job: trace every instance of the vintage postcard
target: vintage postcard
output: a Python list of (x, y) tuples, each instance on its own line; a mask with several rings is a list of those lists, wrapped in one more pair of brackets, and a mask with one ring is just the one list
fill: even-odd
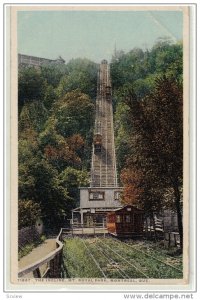
[(190, 49), (193, 36), (191, 26), (195, 13), (195, 5), (37, 5), (5, 5), (6, 47), (5, 55), (7, 83), (6, 90), (7, 122), (10, 159), (7, 163), (10, 170), (7, 187), (9, 198), (6, 203), (7, 215), (6, 231), (9, 236), (6, 259), (6, 285), (11, 290), (67, 290), (71, 289), (132, 290), (145, 290), (149, 289), (178, 291), (194, 287), (195, 276), (194, 259), (190, 254), (195, 242), (190, 230), (191, 218), (195, 219), (194, 199), (190, 202), (190, 155), (189, 151), (190, 117), (190, 105), (194, 102), (190, 76), (192, 56)]

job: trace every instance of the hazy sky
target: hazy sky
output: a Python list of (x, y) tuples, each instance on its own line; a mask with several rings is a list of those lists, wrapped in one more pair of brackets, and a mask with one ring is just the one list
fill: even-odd
[(117, 50), (129, 51), (135, 47), (147, 48), (151, 48), (159, 37), (169, 36), (173, 41), (182, 40), (182, 13), (177, 11), (83, 11), (20, 11), (18, 14), (18, 52), (24, 54), (54, 59), (61, 55), (67, 62), (72, 58), (85, 57), (99, 63), (104, 58), (110, 60), (116, 44)]

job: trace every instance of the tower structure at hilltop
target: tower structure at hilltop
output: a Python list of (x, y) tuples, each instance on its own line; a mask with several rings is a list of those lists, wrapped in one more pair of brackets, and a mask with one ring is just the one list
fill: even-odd
[(106, 214), (114, 209), (121, 207), (120, 198), (120, 194), (123, 190), (118, 185), (117, 177), (116, 162), (114, 138), (113, 120), (112, 93), (109, 63), (105, 60), (103, 60), (100, 65), (98, 73), (96, 108), (95, 123), (92, 152), (91, 169), (91, 174), (90, 187), (86, 187), (80, 188), (80, 206), (72, 211), (72, 218), (73, 222), (81, 222), (81, 224), (89, 225), (93, 225), (94, 222), (99, 223), (106, 222)]

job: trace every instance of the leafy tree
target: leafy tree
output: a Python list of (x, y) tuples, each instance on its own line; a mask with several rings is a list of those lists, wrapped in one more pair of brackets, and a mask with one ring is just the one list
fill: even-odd
[[(81, 166), (82, 160), (82, 155), (81, 150), (84, 146), (84, 141), (82, 137), (78, 135), (74, 136), (71, 137), (67, 139), (60, 135), (56, 134), (56, 138), (52, 144), (52, 142), (47, 144), (44, 148), (44, 155), (46, 159), (60, 171), (61, 171), (68, 166), (72, 166), (78, 168), (82, 167)], [(51, 142), (52, 140), (52, 135), (51, 137)]]
[(24, 130), (25, 132), (28, 128), (36, 131), (39, 132), (42, 130), (43, 130), (45, 123), (48, 117), (48, 112), (44, 105), (42, 101), (33, 101), (24, 104), (19, 115), (19, 131), (20, 135)]
[(58, 88), (57, 92), (59, 97), (61, 97), (68, 92), (78, 89), (83, 93), (87, 94), (88, 95), (92, 98), (96, 98), (97, 77), (97, 73), (98, 69), (97, 64), (94, 63), (86, 59), (82, 59), (78, 58), (79, 59), (73, 59), (68, 63), (66, 67), (67, 69), (67, 74), (63, 76), (58, 87)]
[(48, 220), (54, 220), (56, 226), (62, 223), (64, 217), (68, 214), (70, 210), (73, 206), (73, 201), (68, 195), (67, 190), (63, 187), (58, 178), (59, 176), (58, 170), (45, 158), (40, 148), (39, 141), (38, 143), (39, 138), (34, 131), (28, 130), (27, 132), (21, 135), (21, 139), (19, 141), (19, 180), (18, 184), (19, 188), (19, 198), (23, 200), (27, 199), (31, 199), (40, 204), (42, 216), (46, 224), (50, 224)]
[(116, 111), (114, 120), (115, 128), (115, 147), (117, 155), (117, 168), (119, 173), (124, 168), (127, 157), (127, 156), (130, 152), (129, 132), (131, 128), (129, 128), (130, 124), (128, 121), (127, 116), (129, 108), (125, 103), (121, 102), (119, 103), (118, 103)]
[[(183, 70), (183, 57), (182, 48), (183, 48), (181, 43), (172, 44), (170, 40), (160, 39), (154, 46), (151, 50), (142, 51), (141, 49), (134, 49), (127, 53), (118, 54), (112, 58), (111, 65), (111, 72), (112, 84), (115, 91), (122, 88), (123, 86), (126, 87), (130, 85), (134, 88), (136, 94), (142, 97), (150, 91), (154, 84), (155, 78), (165, 75), (168, 77), (174, 77), (180, 83), (182, 82)], [(151, 79), (149, 82), (148, 78)]]
[[(145, 210), (151, 215), (153, 211), (158, 211), (165, 206), (177, 211), (179, 223), (179, 230), (182, 240), (182, 204), (181, 200), (182, 186), (182, 175), (181, 171), (182, 163), (182, 120), (181, 102), (182, 100), (182, 78), (183, 74), (182, 49), (182, 43), (178, 43), (174, 44), (170, 41), (162, 38), (156, 43), (152, 49), (144, 51), (140, 51), (140, 49), (134, 49), (127, 53), (118, 53), (113, 58), (111, 64), (111, 76), (112, 78), (115, 114), (115, 131), (116, 151), (121, 181), (124, 186), (124, 201), (132, 201), (141, 204)], [(175, 178), (176, 188), (172, 182), (172, 178)], [(169, 172), (172, 168), (174, 172)]]
[(63, 187), (58, 178), (58, 173), (56, 169), (45, 160), (37, 158), (34, 158), (24, 165), (20, 165), (19, 176), (19, 197), (23, 199), (29, 198), (40, 204), (41, 209), (42, 217), (44, 221), (47, 226), (55, 226), (55, 228), (61, 226), (65, 216), (70, 216), (70, 210), (74, 207), (75, 203), (73, 201), (68, 195), (67, 189)]
[(48, 111), (48, 113), (51, 109), (53, 105), (56, 101), (57, 100), (57, 96), (55, 88), (51, 85), (48, 85), (46, 88), (43, 101), (45, 107)]
[(40, 148), (48, 161), (54, 165), (57, 169), (61, 171), (68, 166), (71, 166), (79, 168), (84, 167), (89, 168), (88, 159), (90, 160), (92, 140), (92, 130), (94, 119), (94, 105), (88, 96), (78, 91), (74, 91), (69, 93), (68, 93), (62, 98), (54, 104), (54, 108), (51, 115), (46, 122), (44, 131), (40, 133)]
[[(66, 217), (71, 218), (71, 209), (77, 206), (78, 202), (78, 186), (87, 181), (88, 175), (86, 171), (81, 170), (89, 167), (91, 151), (94, 116), (94, 105), (89, 95), (82, 93), (86, 92), (93, 96), (96, 94), (97, 70), (97, 65), (87, 60), (72, 60), (68, 65), (46, 65), (39, 68), (23, 68), (19, 70), (19, 171), (19, 197), (24, 205), (27, 198), (40, 206), (41, 212), (41, 216), (47, 227), (60, 227)], [(76, 177), (75, 181), (70, 182), (74, 175)], [(78, 86), (79, 90), (72, 90)], [(27, 209), (31, 208), (30, 204)]]
[(22, 199), (24, 200), (19, 199), (18, 204), (18, 227), (19, 229), (33, 225), (36, 223), (37, 219), (41, 217), (41, 209), (39, 203), (37, 203), (32, 200)]
[(78, 206), (79, 200), (79, 192), (78, 188), (81, 187), (88, 186), (89, 182), (89, 175), (87, 171), (82, 170), (78, 170), (71, 167), (67, 167), (61, 174), (60, 172), (59, 178), (62, 185), (64, 187), (68, 190), (69, 195), (75, 202)]
[(181, 247), (183, 234), (182, 230), (182, 201), (181, 197), (182, 183), (183, 151), (183, 129), (182, 124), (183, 120), (182, 101), (182, 88), (173, 80), (164, 77), (156, 81), (156, 89), (142, 101), (138, 100), (136, 95), (132, 92), (125, 100), (130, 109), (129, 112), (129, 119), (133, 129), (131, 133), (133, 137), (131, 140), (132, 146), (132, 153), (127, 159), (127, 163), (137, 175), (142, 172), (143, 176), (142, 181), (137, 184), (142, 187), (141, 200), (146, 211), (159, 210), (165, 202), (163, 198), (164, 190), (171, 188), (173, 192), (172, 204), (176, 209), (178, 220), (179, 231), (181, 239)]
[(53, 86), (51, 87), (55, 88), (59, 85), (60, 81), (64, 75), (65, 76), (68, 73), (67, 68), (65, 64), (55, 63), (51, 63), (53, 64), (46, 64), (42, 65), (40, 69), (41, 71), (41, 76), (44, 78), (48, 85)]
[(94, 119), (94, 105), (88, 96), (82, 93), (78, 90), (75, 90), (66, 94), (57, 102), (54, 109), (55, 115), (57, 121), (56, 125), (56, 129), (59, 133), (65, 137), (68, 137), (74, 134), (80, 133), (81, 135), (86, 136), (88, 132), (93, 125)]
[(19, 70), (18, 79), (18, 98), (19, 108), (21, 109), (22, 107), (26, 102), (39, 100), (43, 99), (44, 95), (44, 92), (46, 85), (45, 79), (41, 76), (41, 72), (40, 69), (37, 69), (33, 67), (24, 68), (20, 68)]
[(131, 168), (124, 168), (121, 173), (121, 179), (123, 186), (124, 189), (123, 190), (122, 201), (126, 204), (140, 204), (141, 198), (141, 194), (142, 196), (144, 192), (142, 186), (142, 179), (143, 175), (141, 171), (137, 171)]

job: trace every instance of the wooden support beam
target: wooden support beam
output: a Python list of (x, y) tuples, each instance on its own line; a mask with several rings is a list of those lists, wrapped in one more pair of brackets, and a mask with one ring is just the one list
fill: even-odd
[(34, 270), (33, 273), (34, 278), (41, 278), (41, 273), (39, 268), (38, 268)]

